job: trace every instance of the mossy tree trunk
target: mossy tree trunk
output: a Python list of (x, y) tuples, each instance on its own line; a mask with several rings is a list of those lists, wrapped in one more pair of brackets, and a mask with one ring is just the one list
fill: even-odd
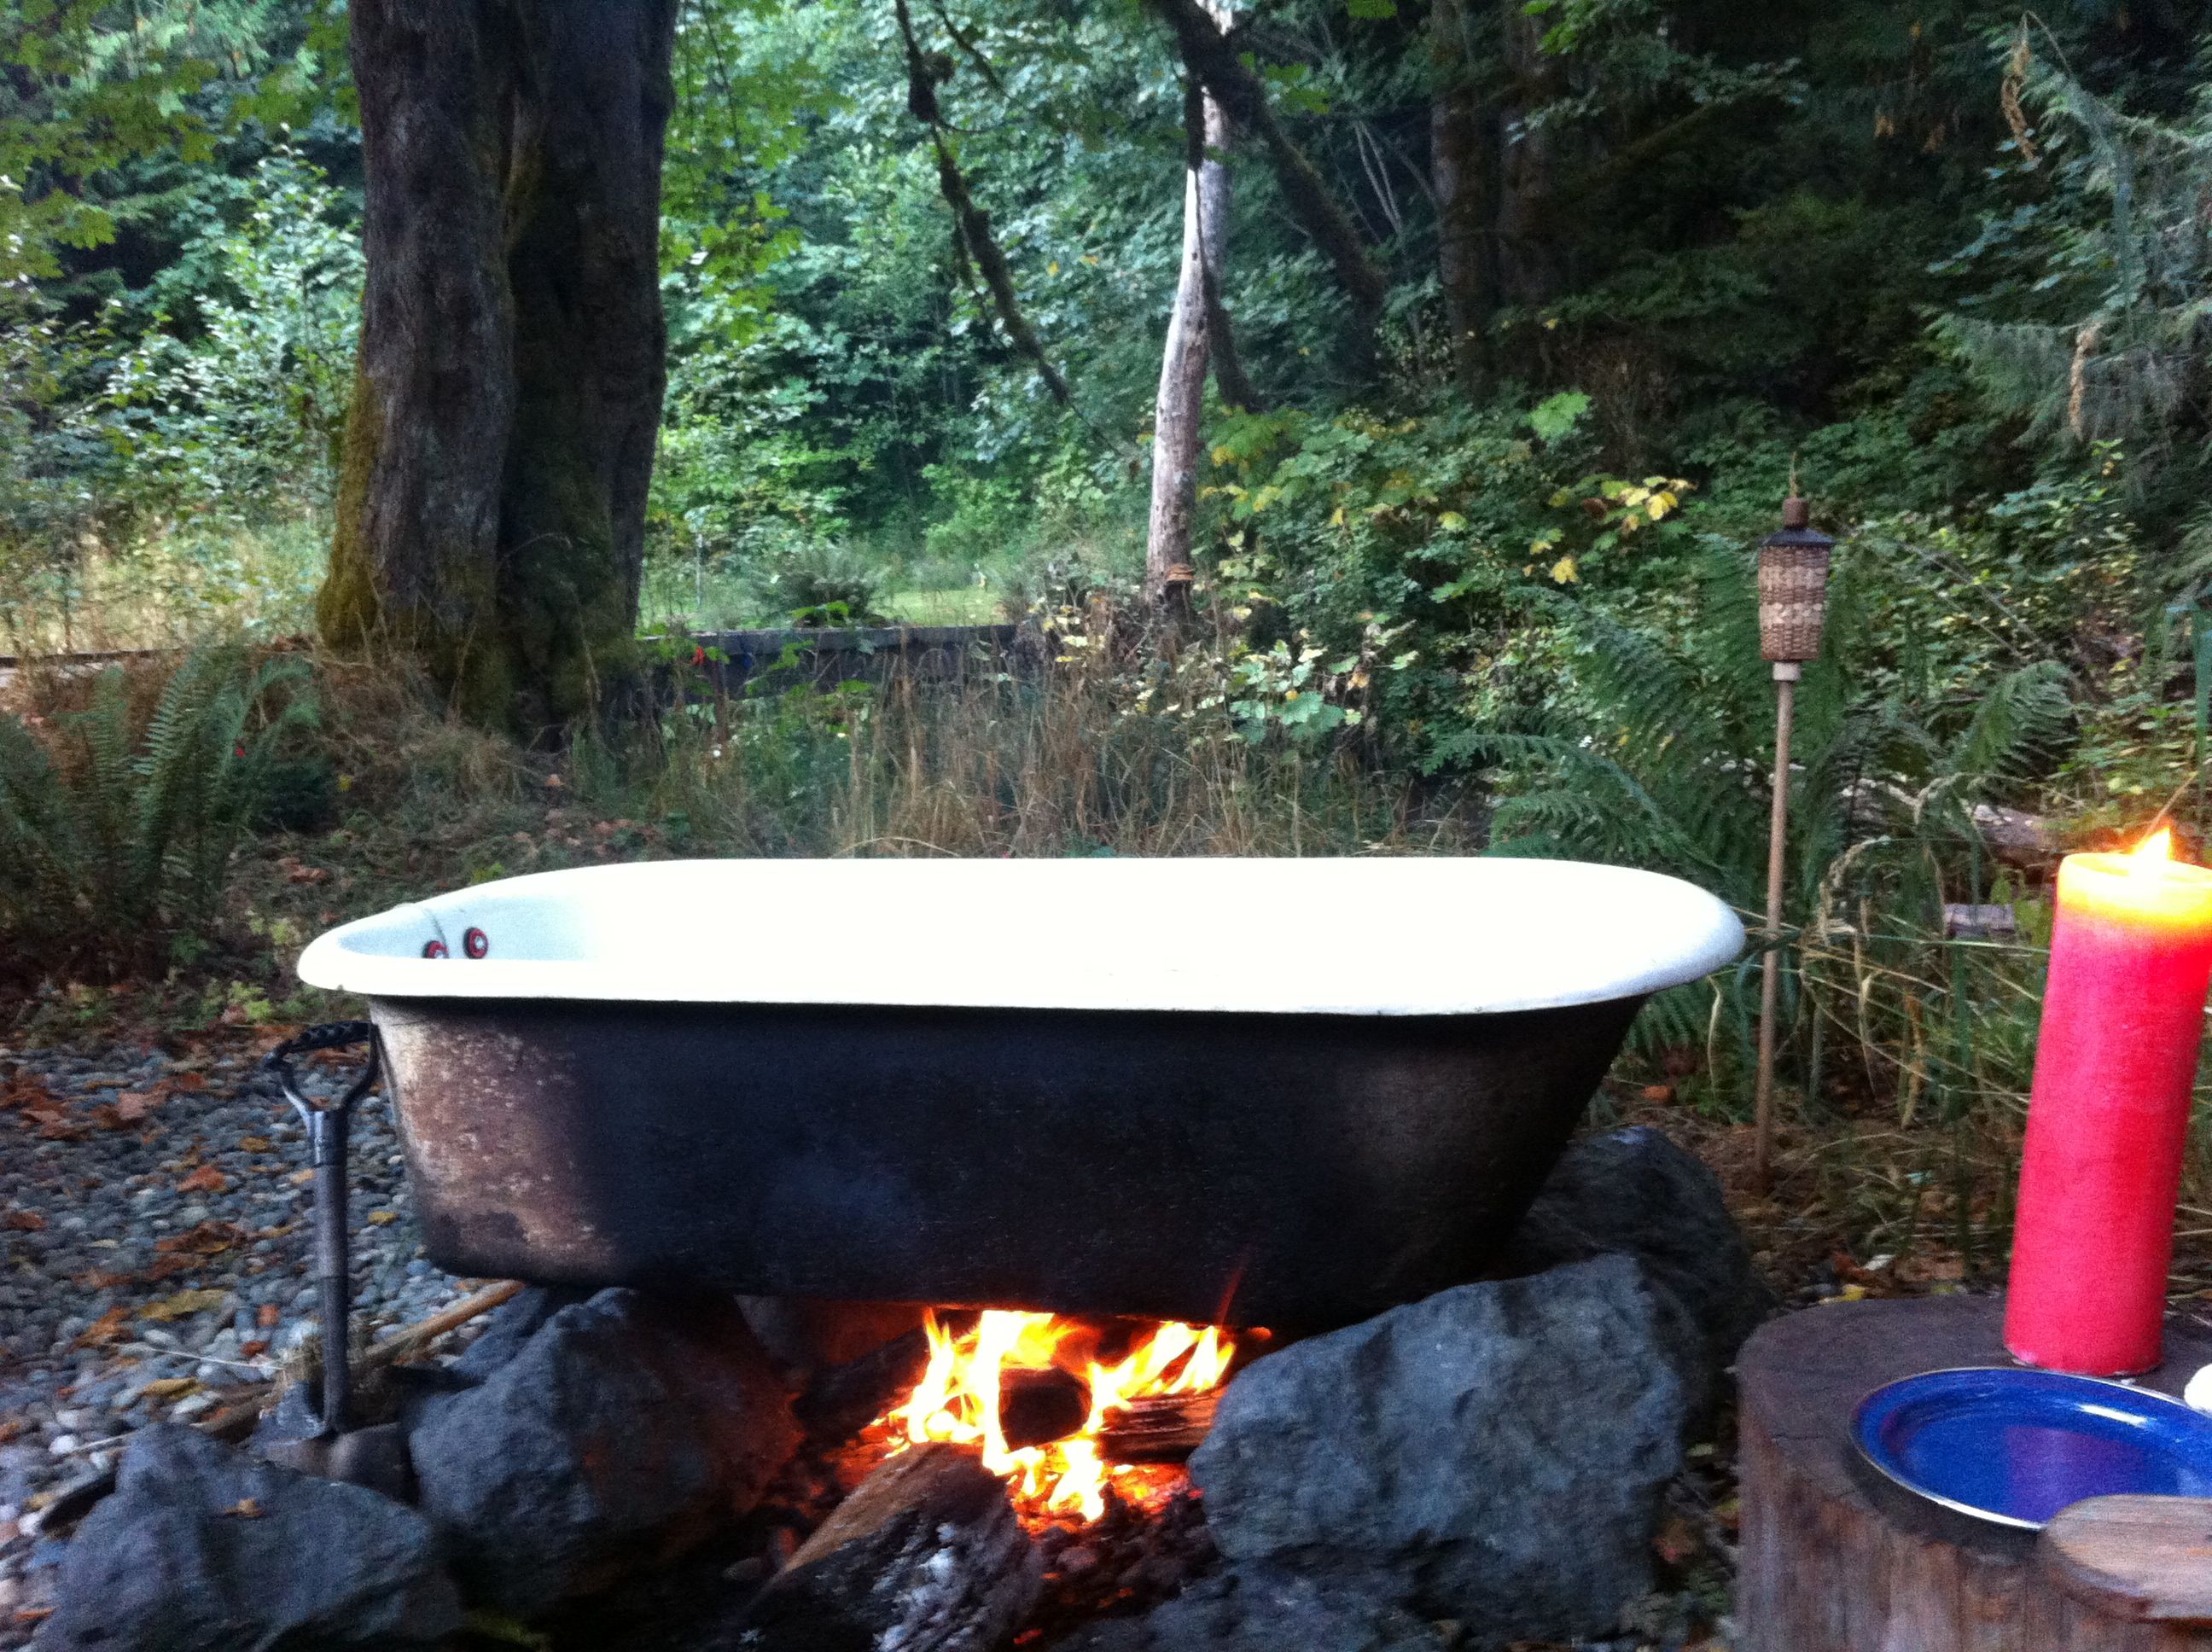
[(1486, 106), (1477, 81), (1472, 37), (1475, 16), (1461, 0), (1431, 0), (1431, 180), (1437, 216), (1437, 268), (1450, 337), (1455, 380), (1468, 401), (1479, 401), (1487, 391), (1490, 377), (1488, 332), (1497, 299), (1494, 233), (1497, 157), (1494, 111)]
[(665, 377), (658, 245), (663, 140), (670, 108), (675, 0), (353, 0), (350, 40), (364, 135), (368, 272), (359, 363), (348, 427), (331, 566), (317, 606), (325, 639), (343, 648), (387, 647), (419, 657), (470, 715), (536, 733), (588, 711), (634, 653), (645, 507)]
[(1510, 83), (1500, 119), (1502, 149), (1495, 225), (1496, 296), (1502, 304), (1534, 309), (1556, 298), (1563, 284), (1555, 247), (1559, 240), (1553, 212), (1559, 161), (1555, 131), (1533, 118), (1561, 94), (1561, 59), (1543, 49), (1546, 19), (1530, 14), (1523, 0), (1500, 0), (1498, 15), (1500, 52)]

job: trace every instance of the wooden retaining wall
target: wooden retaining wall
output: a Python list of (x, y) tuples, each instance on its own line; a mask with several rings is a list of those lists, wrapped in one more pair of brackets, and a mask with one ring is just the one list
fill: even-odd
[(723, 693), (777, 692), (799, 685), (825, 689), (852, 680), (881, 683), (898, 679), (925, 683), (954, 682), (978, 674), (1036, 671), (1044, 657), (1042, 640), (1033, 629), (1014, 624), (924, 627), (781, 628), (696, 634), (690, 641), (708, 656), (697, 667)]

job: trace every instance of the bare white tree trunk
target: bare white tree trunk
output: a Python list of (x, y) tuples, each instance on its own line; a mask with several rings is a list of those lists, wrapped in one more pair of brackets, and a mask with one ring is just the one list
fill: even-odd
[[(1203, 388), (1209, 361), (1206, 286), (1210, 273), (1218, 291), (1225, 246), (1231, 191), (1230, 172), (1224, 160), (1230, 136), (1228, 117), (1214, 98), (1200, 91), (1194, 80), (1187, 96), (1194, 102), (1185, 183), (1182, 254), (1176, 300), (1169, 325), (1157, 398), (1146, 563), (1146, 592), (1155, 604), (1180, 603), (1188, 589)], [(1229, 26), (1229, 8), (1207, 0), (1207, 9), (1224, 30)]]

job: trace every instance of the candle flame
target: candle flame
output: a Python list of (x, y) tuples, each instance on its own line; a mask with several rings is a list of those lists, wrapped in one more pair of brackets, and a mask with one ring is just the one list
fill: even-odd
[[(2172, 860), (2172, 832), (2170, 829), (2161, 829), (2148, 838), (2132, 852), (2131, 859), (2139, 863), (2154, 863)], [(2148, 869), (2139, 865), (2136, 870)]]

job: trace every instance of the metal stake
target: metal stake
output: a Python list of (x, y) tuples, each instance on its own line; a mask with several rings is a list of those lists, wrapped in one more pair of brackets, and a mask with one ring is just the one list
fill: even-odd
[(1765, 951), (1763, 959), (1756, 1086), (1753, 1175), (1756, 1187), (1763, 1193), (1770, 1185), (1773, 1124), (1772, 1100), (1775, 1057), (1775, 1026), (1779, 978), (1779, 958), (1784, 880), (1790, 744), (1796, 685), (1802, 670), (1796, 662), (1776, 661), (1771, 669), (1777, 689), (1777, 736), (1770, 826)]

